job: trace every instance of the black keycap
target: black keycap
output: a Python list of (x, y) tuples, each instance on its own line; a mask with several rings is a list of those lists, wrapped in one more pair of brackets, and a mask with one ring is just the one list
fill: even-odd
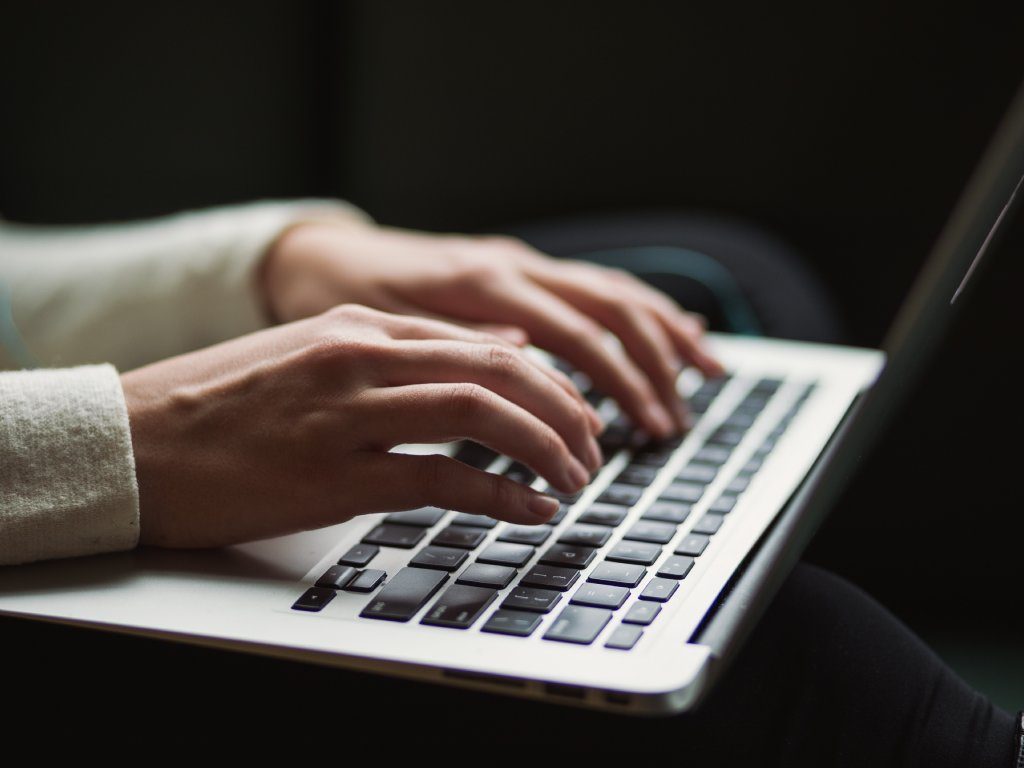
[(566, 529), (559, 537), (558, 542), (562, 544), (568, 544), (592, 547), (601, 547), (607, 542), (612, 532), (608, 527), (582, 524), (575, 524)]
[(482, 445), (471, 441), (464, 441), (452, 458), (474, 468), (483, 470), (490, 466), (498, 454)]
[(468, 553), (464, 550), (430, 545), (424, 548), (414, 556), (408, 564), (413, 567), (450, 571), (458, 570), (468, 557)]
[(689, 515), (693, 505), (684, 502), (666, 501), (655, 501), (642, 515), (642, 520), (651, 520), (676, 524), (683, 522)]
[(731, 450), (727, 447), (716, 445), (705, 445), (694, 455), (693, 460), (713, 465), (720, 465), (725, 463), (729, 458), (731, 454)]
[(629, 589), (624, 587), (586, 582), (579, 587), (573, 595), (570, 602), (574, 604), (583, 605), (614, 610), (622, 606), (629, 596)]
[(722, 422), (722, 426), (732, 429), (745, 430), (749, 428), (754, 422), (757, 416), (757, 412), (752, 412), (749, 410), (739, 410), (739, 409)]
[(691, 533), (685, 537), (675, 549), (675, 554), (696, 557), (703, 553), (709, 542), (709, 537), (706, 535)]
[(536, 473), (524, 464), (517, 462), (513, 462), (502, 474), (507, 478), (519, 483), (526, 485), (532, 484), (537, 477)]
[(527, 637), (538, 627), (542, 620), (542, 614), (499, 609), (495, 611), (480, 630), (484, 632), (510, 635), (520, 637)]
[(550, 536), (553, 529), (548, 525), (538, 525), (534, 526), (524, 525), (507, 525), (501, 532), (497, 540), (503, 542), (509, 542), (537, 546), (543, 544)]
[(477, 557), (477, 562), (508, 566), (516, 568), (521, 567), (534, 555), (534, 547), (526, 545), (501, 542), (495, 542), (486, 547)]
[(708, 513), (701, 517), (692, 529), (692, 533), (712, 535), (718, 532), (725, 518), (721, 515)]
[(606, 504), (594, 503), (582, 514), (578, 517), (578, 522), (596, 525), (600, 525), (614, 527), (620, 524), (627, 514), (627, 508), (621, 506)]
[(741, 475), (729, 482), (725, 489), (727, 493), (734, 494), (741, 494), (746, 490), (749, 484), (749, 478)]
[(335, 597), (335, 593), (334, 589), (321, 587), (311, 587), (305, 591), (301, 597), (292, 605), (292, 609), (297, 610), (311, 612), (318, 612)]
[(713, 480), (717, 474), (717, 467), (711, 464), (697, 463), (691, 463), (681, 469), (676, 476), (676, 480), (686, 482), (697, 484), (708, 484)]
[(377, 569), (367, 569), (359, 572), (355, 578), (345, 587), (346, 591), (365, 593), (371, 592), (377, 588), (385, 579), (387, 575), (385, 571)]
[(406, 525), (381, 524), (368, 533), (363, 539), (363, 543), (392, 547), (410, 549), (416, 546), (425, 536), (425, 529)]
[(669, 462), (675, 452), (675, 448), (666, 448), (662, 449), (654, 448), (642, 450), (633, 456), (631, 462), (634, 465), (646, 466), (656, 468), (660, 468)]
[(620, 541), (606, 556), (607, 560), (629, 563), (635, 563), (645, 565), (652, 565), (661, 554), (661, 547), (649, 543), (630, 541)]
[(517, 573), (516, 569), (505, 566), (473, 563), (464, 570), (457, 579), (457, 583), (475, 586), (502, 589), (509, 585)]
[(400, 570), (383, 588), (360, 613), (362, 617), (404, 622), (408, 621), (418, 612), (449, 577), (446, 572), (427, 569), (406, 567)]
[(455, 583), (447, 588), (428, 610), (421, 623), (427, 625), (464, 629), (469, 628), (480, 616), (493, 601), (497, 595), (497, 590)]
[(740, 471), (745, 475), (751, 475), (759, 471), (763, 463), (763, 459), (754, 457), (749, 460)]
[(607, 610), (576, 605), (567, 605), (545, 634), (543, 639), (587, 645), (593, 642), (610, 620), (613, 612)]
[(645, 489), (633, 486), (614, 483), (607, 487), (596, 500), (599, 502), (613, 504), (629, 507), (633, 506), (639, 499)]
[(356, 567), (365, 567), (379, 552), (379, 547), (372, 544), (357, 544), (349, 549), (338, 561), (338, 565), (350, 565)]
[(546, 565), (535, 565), (520, 581), (520, 585), (537, 587), (565, 591), (572, 587), (579, 578), (579, 570)]
[(384, 518), (384, 523), (397, 524), (428, 528), (436, 524), (447, 511), (436, 507), (427, 506), (419, 509), (397, 512), (389, 514)]
[(727, 494), (723, 494), (710, 505), (708, 511), (721, 514), (728, 514), (735, 506), (737, 499), (736, 495)]
[(580, 491), (570, 493), (558, 491), (552, 487), (548, 487), (544, 491), (545, 494), (553, 497), (569, 505), (573, 504), (578, 501), (582, 494), (582, 490)]
[(708, 438), (709, 443), (723, 446), (734, 447), (742, 441), (746, 433), (746, 430), (737, 429), (723, 426), (716, 429)]
[(652, 622), (662, 610), (662, 606), (658, 603), (645, 601), (636, 601), (626, 613), (622, 621), (629, 624), (648, 625)]
[(548, 520), (548, 524), (554, 526), (562, 522), (565, 518), (570, 508), (569, 504), (563, 502), (560, 503), (558, 511)]
[(588, 547), (560, 544), (554, 544), (547, 549), (540, 558), (540, 562), (546, 565), (551, 565), (581, 569), (588, 567), (595, 557), (596, 550)]
[(615, 482), (646, 487), (652, 483), (660, 471), (658, 467), (654, 467), (641, 465), (629, 465), (616, 477)]
[(695, 503), (701, 498), (705, 490), (705, 486), (686, 482), (677, 481), (672, 483), (661, 492), (660, 497), (663, 500), (680, 501), (686, 503)]
[(764, 378), (759, 380), (752, 390), (754, 392), (768, 394), (772, 394), (778, 390), (783, 384), (783, 380), (772, 378)]
[(316, 581), (316, 586), (334, 589), (343, 589), (356, 575), (356, 568), (349, 566), (333, 565)]
[(622, 624), (614, 629), (605, 643), (605, 647), (613, 649), (626, 650), (632, 649), (643, 633), (642, 627), (634, 624)]
[(640, 520), (628, 529), (624, 535), (624, 539), (628, 540), (649, 542), (659, 544), (666, 544), (676, 535), (676, 526), (668, 523), (646, 520)]
[(679, 584), (679, 580), (661, 578), (655, 577), (649, 581), (640, 595), (640, 600), (653, 601), (662, 603), (668, 601), (678, 588)]
[(593, 570), (588, 577), (588, 581), (603, 584), (615, 585), (630, 588), (636, 587), (648, 571), (642, 565), (604, 561)]
[(657, 576), (662, 578), (681, 579), (685, 577), (693, 567), (694, 561), (693, 557), (680, 555), (669, 556), (659, 567), (657, 571)]
[(486, 538), (487, 534), (485, 529), (456, 525), (449, 525), (434, 537), (431, 544), (466, 549), (473, 549), (477, 546)]
[(561, 600), (561, 593), (556, 591), (529, 587), (518, 586), (511, 591), (502, 603), (501, 608), (517, 610), (532, 611), (542, 613), (547, 613)]
[(498, 521), (492, 518), (482, 515), (477, 515), (465, 513), (458, 513), (451, 521), (453, 525), (481, 528), (484, 529), (492, 529), (497, 525)]

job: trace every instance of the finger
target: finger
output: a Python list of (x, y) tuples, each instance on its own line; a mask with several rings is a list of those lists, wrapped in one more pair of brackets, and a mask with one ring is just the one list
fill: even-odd
[(432, 383), (373, 389), (361, 393), (354, 402), (366, 424), (365, 443), (366, 447), (386, 450), (403, 443), (440, 443), (463, 439), (471, 439), (530, 467), (560, 490), (576, 492), (590, 480), (590, 473), (574, 456), (556, 430), (530, 412), (483, 386), (468, 383), (446, 384)]
[(656, 436), (667, 437), (675, 430), (673, 419), (661, 403), (649, 380), (628, 357), (604, 345), (605, 329), (561, 298), (534, 283), (525, 280), (511, 285), (504, 285), (491, 296), (495, 309), (502, 311), (507, 320), (525, 328), (537, 344), (562, 357), (587, 374), (598, 388), (613, 396), (633, 420)]
[(577, 392), (571, 393), (561, 386), (536, 363), (519, 351), (496, 345), (470, 344), (445, 340), (395, 342), (396, 354), (388, 362), (384, 370), (386, 378), (382, 383), (388, 386), (419, 384), (467, 382), (481, 385), (528, 411), (554, 428), (579, 460), (594, 473), (602, 466), (601, 452), (592, 432), (591, 409)]
[(373, 487), (373, 495), (363, 500), (362, 509), (367, 512), (395, 511), (429, 505), (474, 514), (484, 515), (513, 523), (533, 525), (546, 522), (558, 511), (559, 501), (502, 476), (472, 468), (442, 455), (418, 456), (393, 453), (373, 455), (360, 463), (360, 476), (368, 480), (367, 487)]

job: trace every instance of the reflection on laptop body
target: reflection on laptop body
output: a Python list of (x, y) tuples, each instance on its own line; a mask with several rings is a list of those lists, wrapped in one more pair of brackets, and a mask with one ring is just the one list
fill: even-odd
[[(954, 211), (881, 351), (712, 335), (712, 343), (730, 375), (708, 382), (687, 371), (678, 382), (698, 418), (693, 431), (673, 443), (649, 444), (618, 416), (614, 406), (577, 374), (576, 380), (610, 423), (602, 440), (606, 464), (582, 493), (561, 497), (561, 509), (550, 525), (525, 527), (435, 508), (366, 516), (331, 528), (210, 552), (138, 551), (86, 559), (45, 563), (0, 570), (0, 612), (306, 660), (623, 712), (669, 713), (689, 708), (704, 695), (753, 624), (911, 380), (940, 342), (954, 299), (1003, 218), (1024, 173), (1024, 90), (1017, 98)], [(529, 469), (476, 444), (443, 446), (468, 464), (544, 488)], [(407, 446), (412, 452), (437, 451), (438, 446)]]

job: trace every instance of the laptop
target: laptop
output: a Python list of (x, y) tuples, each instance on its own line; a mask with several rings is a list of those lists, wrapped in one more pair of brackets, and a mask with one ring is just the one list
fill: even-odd
[[(1024, 175), (1024, 90), (1020, 91), (954, 210), (881, 351), (711, 334), (711, 345), (729, 372), (723, 379), (705, 380), (687, 370), (678, 381), (697, 419), (692, 430), (678, 440), (652, 445), (577, 373), (575, 378), (609, 424), (602, 438), (606, 463), (582, 492), (561, 498), (560, 511), (548, 526), (518, 526), (444, 509), (427, 508), (364, 516), (329, 528), (212, 551), (165, 551), (152, 549), (0, 569), (0, 613), (325, 664), (622, 713), (666, 715), (695, 707), (741, 646), (855, 466), (938, 344), (967, 280), (1011, 207)], [(530, 469), (473, 443), (401, 447), (407, 452), (444, 452), (477, 467), (545, 488)]]

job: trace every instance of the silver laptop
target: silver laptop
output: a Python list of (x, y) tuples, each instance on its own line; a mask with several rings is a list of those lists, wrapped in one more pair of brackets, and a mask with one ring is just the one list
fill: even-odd
[[(699, 419), (683, 440), (656, 445), (645, 442), (580, 375), (577, 380), (607, 420), (604, 467), (580, 494), (561, 497), (561, 510), (550, 525), (525, 527), (433, 507), (366, 516), (330, 528), (220, 550), (190, 552), (143, 549), (127, 553), (0, 569), (0, 613), (289, 658), (626, 713), (672, 713), (694, 707), (739, 647), (906, 386), (939, 342), (960, 290), (1007, 212), (1024, 173), (1024, 90), (991, 141), (881, 351), (714, 335), (710, 341), (729, 371), (727, 378), (705, 381), (687, 371), (678, 383)], [(445, 451), (472, 465), (544, 487), (531, 471), (477, 444), (402, 447), (409, 452)]]

